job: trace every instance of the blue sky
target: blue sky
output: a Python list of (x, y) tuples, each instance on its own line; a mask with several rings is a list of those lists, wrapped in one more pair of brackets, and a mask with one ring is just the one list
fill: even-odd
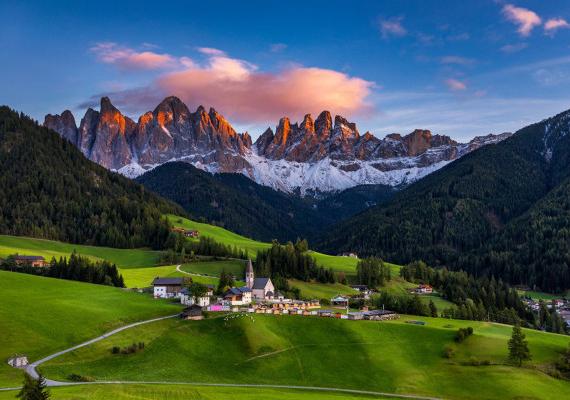
[(492, 132), (510, 131), (570, 108), (570, 2), (562, 0), (526, 1), (311, 1), (122, 2), (1, 1), (0, 8), (3, 22), (0, 26), (0, 101), (41, 120), (46, 113), (58, 113), (69, 107), (79, 121), (88, 105), (96, 106), (99, 97), (106, 94), (124, 112), (133, 117), (153, 108), (167, 94), (179, 95), (193, 110), (200, 104), (215, 107), (240, 130), (247, 130), (255, 137), (285, 114), (298, 121), (306, 112), (315, 115), (325, 108), (356, 121), (362, 134), (368, 130), (380, 137), (392, 132), (408, 133), (415, 128), (424, 128), (462, 140)]

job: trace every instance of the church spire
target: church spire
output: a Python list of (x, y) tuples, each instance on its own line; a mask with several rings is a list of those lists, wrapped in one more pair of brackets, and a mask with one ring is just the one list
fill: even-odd
[(251, 289), (253, 287), (254, 281), (254, 273), (251, 259), (248, 259), (248, 260), (245, 273), (245, 278), (246, 286)]

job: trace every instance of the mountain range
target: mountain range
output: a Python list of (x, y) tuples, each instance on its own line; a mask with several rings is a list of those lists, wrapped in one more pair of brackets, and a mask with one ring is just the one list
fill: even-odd
[(521, 129), (511, 137), (495, 145), (485, 147), (473, 152), (400, 191), (389, 202), (371, 208), (323, 232), (318, 247), (324, 251), (354, 251), (361, 255), (376, 255), (402, 264), (421, 258), (430, 264), (466, 271), (478, 276), (485, 275), (499, 277), (512, 283), (526, 285), (546, 291), (561, 292), (570, 287), (570, 110)]
[(147, 112), (134, 121), (120, 112), (107, 97), (102, 97), (99, 112), (89, 107), (78, 127), (72, 113), (68, 109), (61, 114), (45, 116), (44, 126), (53, 129), (79, 148), (86, 157), (110, 169), (132, 178), (169, 161), (184, 161), (208, 172), (217, 173), (223, 172), (244, 174), (259, 184), (288, 193), (315, 194), (339, 191), (364, 184), (381, 184), (396, 187), (413, 182), (466, 154), (484, 145), (498, 142), (508, 137), (509, 133), (476, 137), (468, 143), (459, 143), (446, 136), (433, 134), (428, 130), (418, 129), (407, 135), (391, 134), (380, 140), (369, 132), (360, 134), (355, 124), (340, 116), (333, 117), (328, 111), (322, 111), (314, 121), (310, 114), (306, 115), (301, 123), (292, 123), (287, 117), (281, 118), (275, 130), (269, 128), (253, 143), (249, 133), (237, 133), (228, 121), (212, 107), (208, 112), (201, 105), (193, 113), (178, 97), (166, 97), (152, 112)]

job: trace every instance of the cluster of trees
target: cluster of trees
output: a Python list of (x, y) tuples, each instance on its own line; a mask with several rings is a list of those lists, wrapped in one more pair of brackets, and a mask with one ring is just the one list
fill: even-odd
[(545, 301), (541, 300), (539, 303), (539, 309), (536, 318), (535, 326), (540, 329), (555, 333), (559, 333), (561, 334), (566, 333), (566, 324), (564, 320), (556, 310), (555, 306), (553, 302), (549, 310)]
[(256, 261), (254, 266), (255, 272), (258, 276), (267, 276), (271, 278), (276, 286), (281, 289), (277, 283), (284, 282), (286, 279), (293, 278), (305, 281), (315, 280), (322, 283), (335, 283), (335, 276), (332, 269), (326, 269), (317, 265), (316, 260), (307, 253), (308, 248), (308, 244), (306, 240), (297, 240), (295, 244), (289, 242), (283, 246), (278, 241), (274, 241), (270, 249), (263, 251), (258, 251)]
[(162, 255), (161, 262), (170, 264), (187, 262), (195, 258), (195, 255), (207, 256), (224, 258), (247, 259), (248, 257), (247, 251), (234, 246), (223, 244), (210, 237), (201, 236), (198, 241), (189, 241), (185, 236), (180, 233), (171, 232), (165, 244), (166, 248)]
[(401, 276), (408, 281), (426, 283), (431, 285), (438, 290), (442, 297), (456, 304), (457, 308), (443, 310), (443, 317), (471, 320), (489, 320), (512, 324), (518, 323), (522, 318), (532, 324), (533, 317), (519, 296), (516, 290), (501, 280), (497, 280), (493, 277), (477, 278), (463, 271), (450, 271), (444, 268), (437, 269), (430, 267), (423, 261), (415, 261), (403, 267), (400, 272)]
[(75, 146), (52, 131), (39, 125), (33, 120), (6, 107), (0, 107), (0, 209), (0, 233), (36, 237), (76, 243), (106, 246), (121, 248), (146, 247), (161, 249), (169, 235), (170, 227), (163, 215), (167, 213), (186, 215), (180, 207), (151, 193), (139, 185), (88, 160)]
[(372, 257), (370, 258), (362, 259), (357, 264), (356, 271), (358, 284), (365, 285), (371, 288), (377, 288), (385, 285), (385, 283), (391, 279), (390, 268), (379, 258)]
[(437, 309), (434, 303), (432, 301), (428, 306), (423, 302), (419, 295), (415, 294), (411, 296), (404, 294), (392, 294), (382, 290), (379, 295), (373, 298), (374, 306), (379, 309), (388, 309), (399, 313), (423, 316), (437, 316)]
[(14, 261), (13, 256), (9, 257), (0, 264), (0, 268), (5, 270), (43, 276), (78, 281), (117, 287), (125, 287), (124, 281), (116, 266), (105, 260), (95, 262), (74, 252), (69, 258), (63, 257), (58, 260), (53, 258), (48, 266), (44, 267), (34, 267), (24, 264), (19, 265)]

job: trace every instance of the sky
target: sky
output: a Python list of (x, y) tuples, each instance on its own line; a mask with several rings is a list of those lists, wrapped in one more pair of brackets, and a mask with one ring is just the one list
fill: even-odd
[(405, 134), (418, 127), (465, 142), (476, 135), (512, 131), (570, 108), (570, 0), (530, 1), (477, 0), (327, 1), (174, 1), (25, 1), (0, 0), (0, 102), (42, 121), (45, 114), (71, 109), (78, 124), (87, 107), (98, 107), (100, 97), (106, 95), (122, 111), (136, 120), (141, 113), (154, 109), (165, 96), (177, 95), (194, 111), (198, 105), (213, 107), (227, 118), (238, 131), (247, 131), (255, 138), (269, 126), (275, 127), (283, 115), (299, 122), (307, 112), (315, 117), (324, 109), (356, 122), (361, 133), (369, 131), (379, 137), (394, 132)]

